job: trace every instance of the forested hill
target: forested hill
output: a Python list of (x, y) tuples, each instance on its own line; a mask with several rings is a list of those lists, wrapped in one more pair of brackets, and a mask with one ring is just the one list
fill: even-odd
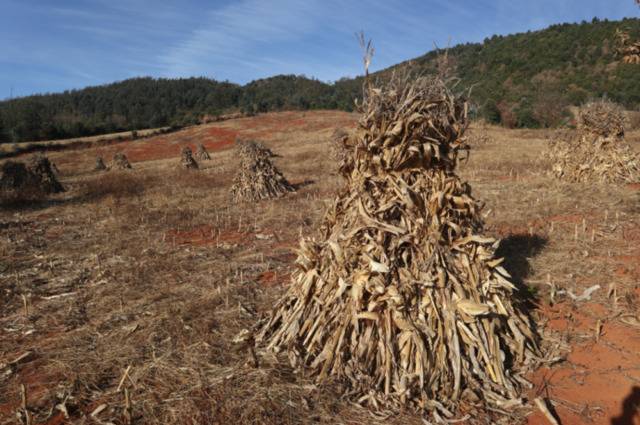
[[(622, 64), (616, 54), (616, 29), (627, 29), (633, 39), (640, 39), (640, 19), (626, 19), (622, 21), (593, 21), (589, 23), (555, 25), (544, 30), (506, 36), (494, 36), (479, 43), (458, 45), (449, 49), (448, 58), (452, 74), (460, 78), (458, 89), (472, 88), (472, 99), (477, 108), (477, 114), (493, 122), (512, 127), (554, 126), (566, 119), (568, 106), (580, 104), (589, 99), (605, 95), (631, 109), (640, 109), (640, 65)], [(0, 102), (0, 142), (67, 138), (125, 130), (194, 123), (203, 116), (235, 111), (251, 113), (290, 109), (351, 109), (355, 98), (361, 94), (361, 78), (345, 79), (329, 84), (301, 76), (278, 76), (252, 82), (244, 86), (205, 78), (175, 79), (136, 78), (112, 84), (61, 93), (32, 96)], [(393, 69), (402, 68), (423, 74), (436, 71), (439, 53), (431, 52), (375, 74), (385, 78)]]

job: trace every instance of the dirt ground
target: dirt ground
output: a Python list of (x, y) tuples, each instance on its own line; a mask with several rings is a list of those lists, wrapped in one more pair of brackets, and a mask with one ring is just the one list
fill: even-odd
[[(51, 153), (67, 192), (27, 205), (0, 208), (0, 425), (20, 423), (22, 385), (34, 424), (101, 423), (295, 424), (300, 423), (355, 424), (422, 424), (422, 418), (408, 411), (388, 417), (371, 413), (336, 395), (333, 385), (317, 387), (273, 356), (259, 355), (259, 367), (254, 368), (249, 353), (231, 341), (238, 332), (264, 317), (288, 284), (299, 236), (312, 236), (341, 181), (329, 154), (329, 137), (336, 127), (354, 128), (357, 117), (340, 111), (274, 113), (197, 126), (174, 133), (102, 147)], [(509, 271), (533, 301), (532, 314), (554, 359), (532, 375), (527, 398), (545, 397), (563, 424), (640, 425), (640, 186), (574, 185), (557, 182), (547, 175), (548, 165), (541, 159), (549, 132), (475, 127), (473, 132), (486, 132), (488, 140), (474, 145), (469, 161), (460, 167), (460, 174), (471, 183), (476, 197), (485, 201), (486, 234), (502, 238), (500, 250)], [(232, 145), (236, 137), (259, 139), (280, 156), (274, 162), (299, 191), (268, 203), (232, 205), (227, 194), (238, 162)], [(180, 148), (203, 143), (212, 156), (197, 172), (178, 169)], [(92, 172), (96, 155), (108, 161), (120, 150), (128, 155), (134, 170), (117, 172)], [(542, 425), (548, 422), (533, 406), (525, 422)], [(492, 416), (468, 418), (458, 423), (491, 423)], [(640, 131), (628, 136), (635, 149), (640, 147)]]

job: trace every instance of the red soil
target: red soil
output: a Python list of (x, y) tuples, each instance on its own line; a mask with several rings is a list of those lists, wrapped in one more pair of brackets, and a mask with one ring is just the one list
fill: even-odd
[[(634, 398), (640, 396), (640, 366), (639, 362), (640, 344), (640, 334), (637, 330), (618, 323), (606, 321), (607, 306), (595, 303), (586, 304), (579, 309), (567, 302), (550, 307), (542, 307), (541, 313), (548, 318), (547, 331), (571, 335), (578, 338), (571, 340), (572, 351), (568, 355), (566, 361), (551, 368), (544, 367), (536, 371), (532, 379), (536, 389), (534, 396), (539, 395), (554, 401), (556, 411), (563, 425), (575, 425), (587, 423), (597, 425), (640, 425), (640, 410), (634, 412), (628, 407), (636, 402), (636, 407), (640, 406), (640, 399)], [(549, 423), (540, 412), (536, 411), (528, 419), (529, 425)], [(596, 327), (599, 318), (603, 324), (601, 335), (596, 339)]]

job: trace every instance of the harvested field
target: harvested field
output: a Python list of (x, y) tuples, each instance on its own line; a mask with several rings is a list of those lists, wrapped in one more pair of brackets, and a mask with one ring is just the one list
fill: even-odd
[[(338, 111), (276, 113), (201, 125), (173, 133), (104, 146), (48, 154), (58, 166), (65, 191), (20, 209), (0, 209), (0, 424), (16, 424), (16, 412), (22, 415), (21, 384), (25, 388), (26, 406), (35, 423), (113, 423), (292, 424), (305, 423), (384, 424), (423, 424), (421, 418), (407, 410), (386, 418), (338, 397), (339, 391), (331, 382), (317, 388), (309, 379), (292, 371), (287, 361), (259, 352), (257, 369), (249, 349), (233, 341), (240, 331), (265, 318), (289, 286), (300, 236), (314, 236), (342, 181), (328, 152), (335, 128), (354, 129), (356, 116)], [(640, 194), (639, 185), (567, 184), (547, 175), (548, 163), (542, 158), (548, 133), (541, 130), (506, 130), (489, 126), (482, 129), (483, 141), (457, 173), (472, 186), (474, 198), (484, 201), (485, 235), (504, 239), (496, 255), (505, 256), (505, 267), (531, 302), (530, 312), (555, 360), (527, 376), (534, 386), (525, 393), (530, 400), (542, 396), (564, 425), (640, 424), (637, 410), (640, 388)], [(232, 205), (227, 197), (236, 169), (235, 138), (257, 139), (282, 156), (273, 161), (298, 191), (281, 198), (245, 205)], [(195, 146), (202, 142), (211, 156), (196, 173), (176, 167), (182, 146)], [(94, 173), (96, 157), (111, 158), (118, 150), (126, 154), (134, 168), (124, 173)], [(519, 422), (533, 424), (548, 423), (532, 402), (531, 414)], [(486, 424), (501, 416), (488, 412), (459, 423)], [(640, 131), (625, 135), (632, 149), (640, 152)]]

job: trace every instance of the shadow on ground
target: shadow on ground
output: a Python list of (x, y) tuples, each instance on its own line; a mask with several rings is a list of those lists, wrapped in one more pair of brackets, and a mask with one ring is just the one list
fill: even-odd
[(623, 411), (621, 415), (611, 419), (611, 425), (631, 425), (640, 424), (640, 386), (634, 386), (630, 394), (623, 400)]

